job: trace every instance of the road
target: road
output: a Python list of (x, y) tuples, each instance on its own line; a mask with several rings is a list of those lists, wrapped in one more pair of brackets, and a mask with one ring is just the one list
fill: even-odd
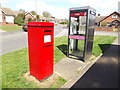
[[(0, 49), (0, 55), (2, 55), (9, 52), (21, 49), (22, 48), (27, 47), (28, 43), (27, 42), (27, 32), (23, 32), (22, 30), (20, 31), (6, 32), (0, 32), (3, 34), (1, 35), (0, 36), (1, 41), (0, 39), (0, 45), (2, 45)], [(55, 31), (54, 29), (54, 37), (57, 38), (55, 37), (67, 36), (68, 34), (68, 30), (66, 26), (64, 25), (58, 25), (54, 27)], [(95, 31), (95, 35), (107, 35), (118, 36), (117, 32), (113, 32), (99, 31)]]
[[(0, 45), (2, 45), (0, 49), (0, 55), (2, 55), (9, 52), (21, 49), (22, 48), (27, 47), (28, 43), (27, 42), (28, 37), (27, 39), (27, 32), (25, 32), (21, 30), (19, 31), (5, 32), (1, 32), (2, 36), (1, 34), (0, 37), (1, 41), (0, 39)], [(67, 35), (67, 30), (65, 25), (59, 25), (54, 27), (55, 31), (54, 29), (54, 35), (55, 37), (59, 37)]]
[(23, 48), (27, 46), (27, 33), (21, 32), (20, 33), (10, 34), (6, 35), (8, 34), (3, 35), (5, 34), (2, 35), (2, 42), (0, 44), (2, 43), (2, 53), (0, 53), (0, 55), (10, 52), (16, 50)]

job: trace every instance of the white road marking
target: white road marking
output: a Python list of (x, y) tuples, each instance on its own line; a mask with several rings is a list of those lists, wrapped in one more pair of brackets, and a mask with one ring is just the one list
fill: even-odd
[(4, 31), (0, 29), (0, 32), (7, 32), (5, 31)]
[(64, 30), (55, 36), (55, 37), (59, 37), (63, 36), (66, 32), (68, 30), (62, 29)]

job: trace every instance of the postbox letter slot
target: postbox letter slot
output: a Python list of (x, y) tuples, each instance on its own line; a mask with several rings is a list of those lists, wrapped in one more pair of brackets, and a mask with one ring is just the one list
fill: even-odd
[(44, 32), (51, 32), (51, 30), (44, 30)]
[(44, 46), (44, 47), (48, 47), (53, 45), (46, 45), (48, 46)]

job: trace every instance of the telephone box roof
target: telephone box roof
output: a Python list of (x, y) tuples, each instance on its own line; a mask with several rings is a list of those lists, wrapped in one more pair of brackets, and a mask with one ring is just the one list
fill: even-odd
[(82, 7), (75, 7), (68, 9), (71, 10), (75, 10), (86, 9), (90, 9), (94, 11), (97, 11), (95, 9), (89, 6), (84, 6)]

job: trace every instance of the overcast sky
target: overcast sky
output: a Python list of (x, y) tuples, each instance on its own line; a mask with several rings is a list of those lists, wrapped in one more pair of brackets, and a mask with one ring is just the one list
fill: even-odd
[[(41, 16), (43, 11), (47, 11), (51, 13), (53, 17), (54, 15), (57, 18), (67, 18), (69, 17), (68, 13), (69, 15), (69, 8), (74, 7), (90, 6), (94, 8), (95, 10), (96, 8), (97, 14), (99, 13), (102, 15), (100, 16), (105, 16), (110, 14), (115, 11), (118, 11), (118, 1), (120, 1), (120, 0), (0, 0), (1, 6), (3, 7), (7, 7), (12, 9), (13, 10), (25, 9), (27, 11), (33, 11), (31, 10), (37, 11), (38, 15), (39, 13)], [(35, 3), (36, 2), (38, 3)]]

